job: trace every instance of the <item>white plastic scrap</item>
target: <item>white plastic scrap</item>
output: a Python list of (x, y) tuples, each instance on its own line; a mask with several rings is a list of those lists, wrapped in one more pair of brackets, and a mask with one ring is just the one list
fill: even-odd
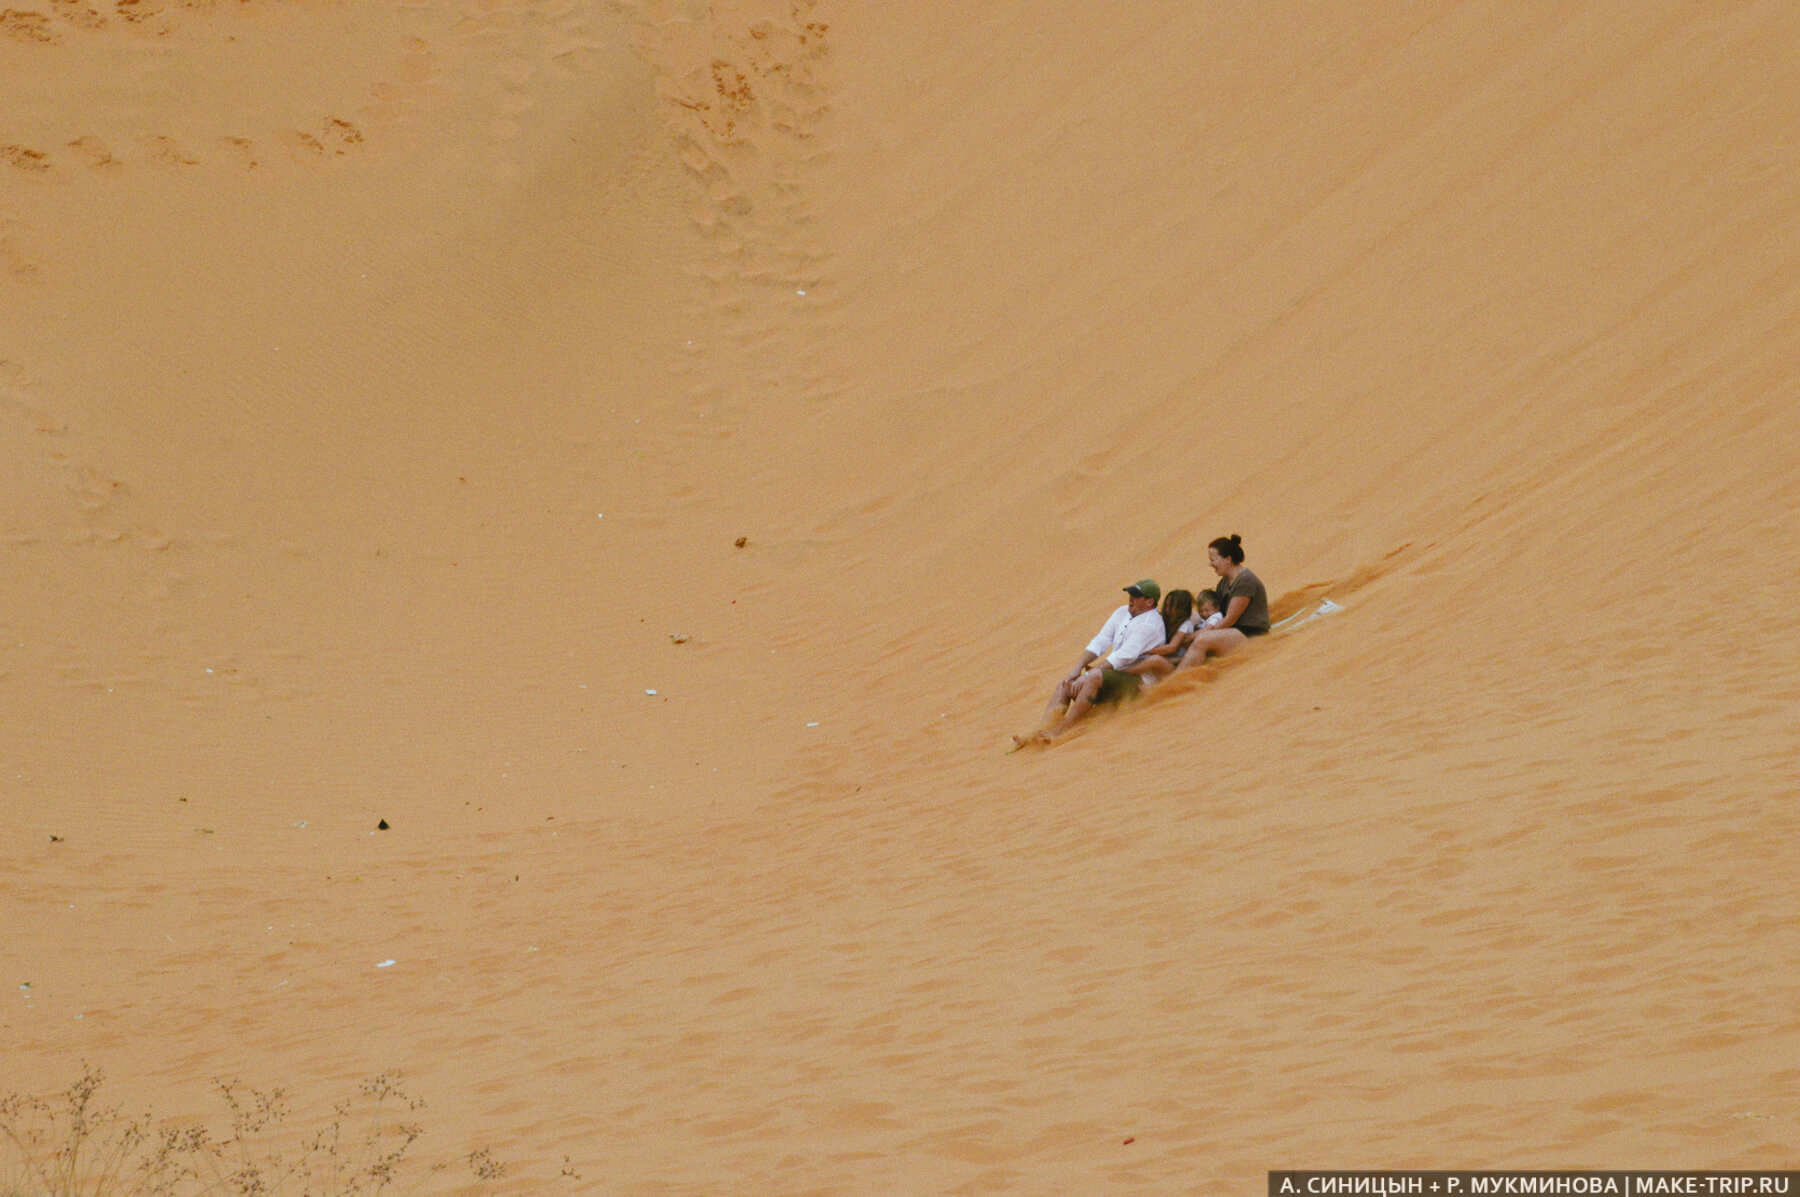
[(1319, 601), (1314, 607), (1300, 611), (1276, 623), (1273, 628), (1280, 630), (1294, 628), (1311, 622), (1320, 617), (1345, 611), (1345, 607), (1327, 598)]

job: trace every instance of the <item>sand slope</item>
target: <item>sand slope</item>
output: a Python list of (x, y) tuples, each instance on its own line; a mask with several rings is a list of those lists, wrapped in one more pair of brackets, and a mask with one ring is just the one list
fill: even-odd
[[(783, 2), (15, 4), (0, 31), (0, 511), (0, 745), (1, 1088), (48, 1089), (99, 1062), (121, 1099), (187, 1115), (221, 1074), (326, 1100), (358, 1077), (398, 1067), (427, 1098), (434, 1151), (488, 1144), (513, 1164), (499, 1190), (627, 1193), (1252, 1192), (1276, 1166), (1791, 1166), (1796, 1160), (1793, 839), (1798, 403), (1799, 19), (1783, 4), (1286, 6), (852, 5)], [(1235, 531), (1275, 594), (1334, 596), (1347, 607), (1044, 752), (1004, 753), (1131, 578), (1203, 584), (1205, 541)]]

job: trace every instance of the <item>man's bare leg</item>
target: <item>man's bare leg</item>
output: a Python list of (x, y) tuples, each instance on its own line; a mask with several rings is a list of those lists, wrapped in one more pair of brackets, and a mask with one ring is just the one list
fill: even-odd
[(1040, 738), (1047, 741), (1066, 732), (1089, 711), (1102, 685), (1103, 675), (1098, 669), (1084, 674), (1077, 682), (1068, 711), (1057, 725), (1039, 733)]
[(1023, 735), (1015, 734), (1011, 737), (1016, 750), (1032, 744), (1048, 743), (1051, 734), (1045, 729), (1060, 721), (1079, 684), (1080, 674), (1075, 678), (1064, 678), (1054, 687), (1041, 721), (1039, 730)]
[(1065, 678), (1058, 682), (1052, 693), (1041, 722), (1047, 724), (1059, 717), (1072, 699), (1074, 687), (1076, 683), (1075, 679)]

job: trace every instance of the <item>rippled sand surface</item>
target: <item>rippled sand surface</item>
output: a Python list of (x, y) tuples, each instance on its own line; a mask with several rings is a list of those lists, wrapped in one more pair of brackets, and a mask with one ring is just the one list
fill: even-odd
[[(1259, 1193), (1271, 1167), (1800, 1167), (1795, 841), (1800, 419), (1800, 13), (1789, 4), (862, 4), (820, 0), (9, 0), (0, 45), (0, 1090), (53, 1091), (98, 1064), (116, 1101), (187, 1117), (221, 1076), (322, 1102), (387, 1069), (423, 1096), (433, 1151), (488, 1145), (509, 1167), (491, 1191), (630, 1194)], [(1043, 750), (1005, 752), (1132, 579), (1206, 585), (1205, 542), (1236, 531), (1282, 612), (1327, 595), (1345, 606)]]

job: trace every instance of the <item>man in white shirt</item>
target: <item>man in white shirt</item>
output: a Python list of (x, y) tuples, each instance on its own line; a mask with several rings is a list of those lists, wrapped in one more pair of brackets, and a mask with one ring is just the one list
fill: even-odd
[(1014, 736), (1015, 743), (1021, 746), (1032, 741), (1046, 742), (1068, 730), (1096, 703), (1112, 701), (1140, 692), (1143, 674), (1151, 667), (1142, 660), (1149, 649), (1165, 643), (1165, 625), (1156, 608), (1162, 592), (1155, 580), (1145, 579), (1124, 588), (1129, 601), (1112, 613), (1097, 636), (1089, 644), (1077, 665), (1057, 684), (1046, 710), (1044, 728), (1030, 736)]

